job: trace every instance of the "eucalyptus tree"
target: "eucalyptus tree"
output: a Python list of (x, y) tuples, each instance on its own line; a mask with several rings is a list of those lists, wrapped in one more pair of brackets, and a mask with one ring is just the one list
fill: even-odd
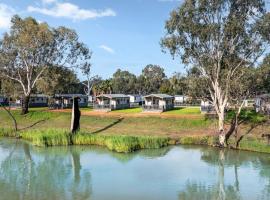
[(144, 93), (149, 93), (158, 92), (161, 85), (166, 76), (164, 72), (164, 68), (163, 68), (158, 65), (149, 64), (142, 70), (142, 74), (140, 75), (144, 78), (140, 80), (144, 81), (143, 82), (144, 89)]
[(231, 81), (240, 75), (245, 76), (245, 74), (238, 74), (242, 69), (252, 65), (264, 54), (268, 47), (270, 14), (266, 13), (264, 0), (240, 0), (236, 1), (232, 0), (185, 0), (180, 7), (172, 11), (170, 17), (165, 26), (166, 30), (166, 34), (161, 41), (161, 45), (165, 50), (168, 49), (173, 56), (179, 56), (184, 64), (197, 66), (202, 75), (206, 79), (209, 96), (205, 96), (212, 102), (219, 119), (218, 124), (219, 142), (221, 146), (225, 146), (225, 137), (226, 133), (224, 124), (226, 107), (230, 99), (229, 95), (231, 88)]
[(29, 101), (31, 93), (36, 86), (37, 81), (43, 76), (46, 69), (53, 66), (74, 67), (80, 67), (89, 56), (87, 47), (78, 41), (78, 36), (75, 31), (64, 27), (51, 28), (47, 23), (38, 23), (34, 18), (30, 17), (23, 19), (16, 15), (12, 18), (10, 31), (4, 34), (0, 44), (0, 72), (1, 76), (19, 83), (21, 87), (21, 91), (23, 95), (22, 114), (28, 113)]
[(136, 82), (136, 76), (128, 71), (118, 69), (113, 75), (112, 80), (112, 88), (115, 93), (118, 93), (131, 94), (136, 92), (136, 86), (135, 88)]

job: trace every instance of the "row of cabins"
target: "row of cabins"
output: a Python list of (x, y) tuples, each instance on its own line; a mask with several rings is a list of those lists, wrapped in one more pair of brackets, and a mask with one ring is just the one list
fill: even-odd
[[(145, 112), (161, 112), (173, 109), (173, 108), (178, 106), (182, 106), (189, 101), (188, 97), (183, 95), (179, 95), (173, 96), (165, 94), (152, 94), (144, 96), (140, 95), (111, 94), (103, 94), (96, 97), (93, 103), (93, 108), (96, 110), (107, 111), (130, 108), (131, 107), (141, 106)], [(93, 101), (93, 99), (88, 99), (88, 95), (76, 94), (57, 94), (51, 97), (46, 95), (38, 94), (31, 95), (29, 106), (32, 107), (48, 107), (52, 109), (58, 109), (71, 108), (72, 106), (74, 96), (80, 98), (79, 103), (80, 107), (88, 107), (89, 101)], [(256, 112), (260, 112), (270, 114), (270, 94), (256, 96), (255, 100), (245, 100), (244, 107), (255, 107)], [(202, 113), (213, 113), (214, 109), (212, 105), (207, 101), (202, 101), (196, 106), (200, 106)], [(0, 95), (0, 104), (5, 105), (11, 104), (10, 105), (16, 107), (20, 107), (22, 103), (22, 99), (18, 99), (14, 102), (10, 103), (6, 97)]]
[(135, 95), (113, 94), (103, 94), (96, 97), (96, 101), (94, 105), (94, 109), (96, 110), (107, 111), (130, 108), (132, 105), (132, 103), (138, 103), (138, 105), (142, 105), (143, 111), (162, 112), (168, 110), (170, 110), (174, 108), (174, 97), (169, 95), (163, 94), (154, 94), (148, 95), (143, 97), (139, 95)]

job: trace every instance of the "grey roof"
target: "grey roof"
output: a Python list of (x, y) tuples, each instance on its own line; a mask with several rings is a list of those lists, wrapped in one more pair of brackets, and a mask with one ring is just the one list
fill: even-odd
[(30, 97), (39, 97), (48, 98), (50, 96), (43, 94), (31, 94)]
[(87, 97), (87, 95), (81, 94), (56, 94), (53, 96), (58, 97), (65, 97), (69, 98), (70, 96), (70, 98), (77, 97)]
[(110, 99), (117, 98), (128, 98), (130, 97), (124, 94), (102, 94), (96, 97), (105, 97)]
[(143, 96), (140, 94), (129, 94), (126, 96), (136, 96), (134, 97)]
[(143, 97), (157, 97), (162, 99), (171, 98), (175, 98), (173, 96), (165, 94), (149, 94), (151, 95), (147, 95)]

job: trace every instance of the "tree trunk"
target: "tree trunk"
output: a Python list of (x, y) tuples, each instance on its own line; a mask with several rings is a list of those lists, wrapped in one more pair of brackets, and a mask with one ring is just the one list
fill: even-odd
[(219, 120), (218, 118), (218, 123), (219, 139), (219, 145), (222, 147), (226, 146), (225, 145), (225, 137), (226, 135), (224, 129), (224, 112), (222, 112), (218, 114)]
[(71, 123), (71, 131), (74, 135), (80, 128), (80, 117), (81, 115), (79, 107), (79, 99), (78, 97), (74, 97), (73, 100), (72, 114)]
[(27, 95), (23, 97), (22, 104), (22, 109), (21, 114), (24, 115), (28, 113), (29, 111), (29, 107), (30, 95)]

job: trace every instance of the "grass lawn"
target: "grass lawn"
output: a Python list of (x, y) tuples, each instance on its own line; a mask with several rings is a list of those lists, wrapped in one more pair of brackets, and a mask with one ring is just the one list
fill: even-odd
[[(81, 116), (81, 130), (90, 133), (97, 133), (105, 135), (136, 135), (159, 136), (177, 137), (180, 135), (189, 134), (209, 134), (209, 129), (213, 126), (213, 122), (203, 118), (195, 119), (178, 119), (170, 118), (148, 117), (142, 117), (122, 118), (110, 116)], [(32, 125), (34, 123), (41, 121), (30, 129), (45, 129), (50, 128), (69, 129), (70, 125), (71, 113), (49, 112), (46, 110), (34, 109), (30, 109), (30, 111), (26, 116), (21, 116), (19, 110), (12, 111), (18, 121), (19, 129), (22, 129)], [(1, 123), (0, 128), (7, 128), (12, 127), (12, 122), (6, 112), (0, 109), (0, 119)], [(125, 112), (134, 113), (140, 110), (136, 108), (134, 109), (130, 109), (115, 111), (112, 112)]]
[(129, 114), (134, 113), (141, 113), (142, 112), (142, 108), (140, 107), (136, 108), (131, 108), (127, 109), (115, 110), (111, 112), (118, 113), (125, 113)]
[(169, 114), (186, 114), (184, 115), (189, 114), (201, 114), (200, 109), (199, 107), (183, 107), (179, 108), (175, 108), (172, 110), (164, 112), (164, 113)]
[[(156, 148), (170, 144), (171, 142), (178, 141), (182, 144), (212, 144), (216, 137), (216, 121), (209, 120), (202, 118), (166, 118), (148, 116), (146, 117), (126, 117), (122, 118), (118, 116), (81, 116), (80, 125), (81, 129), (77, 136), (68, 136), (70, 126), (71, 112), (48, 112), (47, 109), (30, 109), (30, 112), (25, 116), (20, 115), (20, 110), (16, 110), (12, 111), (18, 123), (19, 132), (22, 137), (31, 141), (35, 144), (48, 145), (87, 144), (94, 144), (106, 146), (110, 149), (122, 152), (127, 152), (142, 148)], [(240, 148), (251, 150), (270, 153), (270, 147), (261, 136), (262, 133), (269, 133), (270, 127), (257, 127), (250, 137), (252, 139), (246, 138)], [(14, 132), (10, 130), (13, 128), (12, 121), (8, 115), (4, 110), (0, 110), (0, 135), (10, 136), (14, 136)], [(184, 114), (198, 114), (198, 108), (180, 108), (165, 113)], [(138, 112), (138, 109), (127, 109), (121, 111), (130, 112)], [(244, 131), (245, 127), (240, 130)]]

